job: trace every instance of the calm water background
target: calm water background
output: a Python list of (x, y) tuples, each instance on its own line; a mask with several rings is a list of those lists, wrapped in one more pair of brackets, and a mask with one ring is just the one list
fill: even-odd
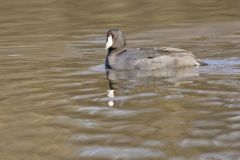
[[(0, 159), (13, 160), (32, 160), (47, 159), (51, 160), (104, 159), (154, 159), (183, 160), (187, 159), (196, 160), (233, 160), (240, 159), (240, 14), (240, 2), (235, 0), (174, 0), (170, 1), (160, 0), (141, 0), (132, 1), (126, 0), (118, 1), (96, 0), (79, 1), (73, 0), (43, 0), (39, 1), (27, 0), (14, 0), (8, 1), (0, 0), (0, 149)], [(104, 48), (106, 30), (116, 27), (122, 29), (125, 33), (129, 47), (144, 47), (165, 46), (176, 47), (194, 51), (198, 57), (209, 63), (208, 66), (185, 70), (163, 71), (148, 73), (122, 73), (111, 72), (108, 80), (105, 71), (101, 68), (106, 54)], [(110, 88), (115, 90), (115, 99), (107, 98), (107, 92)], [(115, 104), (111, 107), (107, 105), (109, 101)]]

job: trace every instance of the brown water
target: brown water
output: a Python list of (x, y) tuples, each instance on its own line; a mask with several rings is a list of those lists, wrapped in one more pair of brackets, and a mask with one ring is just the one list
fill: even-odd
[[(240, 3), (235, 0), (176, 0), (172, 1), (158, 0), (115, 1), (99, 0), (78, 1), (68, 0), (43, 0), (39, 1), (27, 0), (18, 0), (6, 1), (0, 0), (0, 149), (0, 159), (7, 160), (38, 160), (117, 159), (150, 159), (183, 160), (187, 159), (196, 160), (235, 160), (240, 159), (240, 23)], [(114, 27), (121, 28), (125, 33), (129, 47), (144, 47), (165, 46), (176, 47), (194, 51), (198, 57), (210, 64), (207, 66), (191, 69), (151, 72), (109, 72), (109, 81), (102, 65), (106, 54), (104, 48), (106, 31)], [(115, 98), (108, 98), (107, 90), (114, 90)]]

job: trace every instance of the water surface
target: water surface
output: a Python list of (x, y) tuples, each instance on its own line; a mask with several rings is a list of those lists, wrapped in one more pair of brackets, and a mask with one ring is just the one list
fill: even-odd
[[(26, 160), (45, 159), (53, 160), (78, 159), (159, 159), (180, 160), (184, 159), (201, 160), (235, 160), (240, 158), (240, 58), (240, 21), (239, 2), (232, 0), (205, 0), (197, 2), (192, 0), (156, 1), (129, 1), (125, 0), (114, 2), (103, 0), (74, 1), (70, 0), (54, 1), (50, 0), (34, 1), (29, 0), (19, 1), (6, 1), (0, 0), (0, 84), (1, 88), (0, 97), (0, 159), (17, 160), (22, 159)], [(205, 61), (210, 65), (198, 68), (175, 70), (165, 70), (150, 72), (116, 72), (112, 71), (107, 75), (102, 67), (106, 53), (104, 47), (106, 30), (115, 27), (122, 29), (126, 35), (128, 47), (148, 47), (163, 46), (176, 47), (194, 51), (198, 57)], [(108, 90), (114, 90), (114, 98), (108, 98)]]

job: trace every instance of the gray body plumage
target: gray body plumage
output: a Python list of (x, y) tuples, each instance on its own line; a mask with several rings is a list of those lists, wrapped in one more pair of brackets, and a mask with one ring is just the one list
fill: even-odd
[(113, 37), (113, 45), (108, 50), (108, 54), (106, 58), (106, 68), (108, 68), (118, 70), (157, 70), (163, 68), (189, 67), (197, 66), (202, 64), (204, 63), (197, 58), (196, 58), (193, 53), (182, 49), (164, 47), (160, 48), (147, 48), (127, 49), (126, 47), (125, 40), (123, 35), (121, 31), (120, 31), (116, 29), (114, 30), (110, 30), (107, 35), (107, 36), (112, 35)]

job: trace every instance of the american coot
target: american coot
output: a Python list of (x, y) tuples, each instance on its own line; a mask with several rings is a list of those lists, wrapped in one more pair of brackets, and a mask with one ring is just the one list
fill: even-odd
[(165, 68), (189, 67), (197, 66), (206, 64), (194, 56), (192, 52), (181, 49), (164, 47), (160, 48), (145, 48), (127, 49), (125, 40), (123, 32), (118, 29), (112, 29), (107, 32), (106, 49), (108, 51), (105, 63), (105, 69), (124, 70), (155, 70)]

